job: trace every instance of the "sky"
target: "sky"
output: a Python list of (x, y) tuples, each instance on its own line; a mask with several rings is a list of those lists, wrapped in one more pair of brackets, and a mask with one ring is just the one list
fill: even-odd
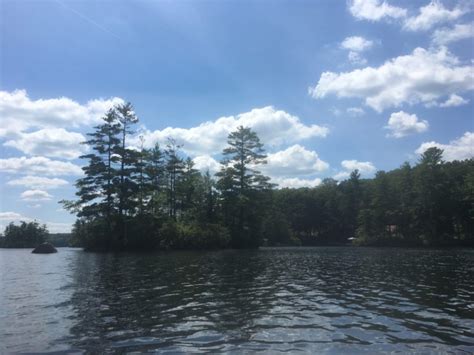
[(148, 147), (172, 137), (183, 145), (183, 154), (193, 158), (198, 169), (214, 172), (219, 169), (220, 153), (225, 146), (227, 135), (239, 125), (248, 126), (257, 132), (266, 149), (268, 164), (260, 169), (282, 187), (313, 187), (329, 176), (342, 182), (356, 168), (364, 178), (373, 177), (377, 171), (395, 169), (407, 161), (416, 164), (422, 151), (434, 145), (443, 149), (445, 161), (474, 158), (474, 6), (470, 1), (344, 0), (207, 1), (41, 0), (0, 0), (0, 231), (11, 221), (36, 220), (47, 225), (51, 232), (68, 232), (75, 219), (57, 201), (74, 198), (74, 181), (82, 175), (81, 168), (86, 162), (77, 158), (89, 148), (80, 144), (109, 108), (118, 103), (131, 102), (140, 121), (135, 138), (141, 135)]

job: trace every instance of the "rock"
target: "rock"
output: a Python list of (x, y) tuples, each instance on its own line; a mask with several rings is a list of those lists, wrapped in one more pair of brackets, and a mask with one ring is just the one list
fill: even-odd
[(46, 242), (41, 244), (32, 251), (32, 253), (43, 254), (56, 253), (57, 251), (57, 249), (51, 244)]

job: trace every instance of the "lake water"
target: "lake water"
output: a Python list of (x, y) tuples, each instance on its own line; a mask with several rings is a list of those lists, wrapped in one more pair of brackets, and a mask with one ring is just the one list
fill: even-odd
[(0, 249), (0, 353), (45, 351), (90, 352), (96, 353), (145, 351), (170, 352), (231, 352), (244, 353), (260, 351), (268, 353), (286, 352), (321, 353), (439, 352), (474, 352), (474, 250), (443, 250), (344, 248), (268, 248), (252, 251), (177, 252), (149, 254), (96, 254), (70, 248), (60, 248), (56, 255), (31, 255), (31, 250)]

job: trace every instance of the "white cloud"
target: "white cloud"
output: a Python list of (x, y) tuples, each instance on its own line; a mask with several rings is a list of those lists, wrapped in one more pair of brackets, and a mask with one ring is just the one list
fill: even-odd
[(348, 54), (348, 59), (352, 64), (357, 65), (363, 65), (367, 64), (367, 60), (358, 52), (350, 51)]
[[(284, 150), (273, 153), (267, 154), (267, 164), (253, 167), (262, 171), (262, 173), (271, 177), (273, 183), (277, 183), (282, 187), (292, 187), (315, 186), (321, 182), (320, 178), (314, 179), (313, 178), (305, 179), (299, 177), (304, 176), (313, 175), (329, 169), (329, 164), (319, 158), (316, 152), (308, 150), (300, 145), (296, 144)], [(194, 157), (195, 168), (204, 172), (208, 170), (213, 174), (220, 170), (220, 164), (212, 157), (208, 155)]]
[(358, 170), (361, 175), (365, 175), (373, 173), (376, 171), (376, 167), (372, 163), (368, 161), (364, 162), (356, 160), (342, 160), (341, 165), (344, 170), (339, 172), (333, 176), (334, 179), (341, 181), (346, 179), (350, 177), (351, 171)]
[(334, 179), (340, 181), (345, 180), (350, 177), (350, 172), (346, 171), (341, 171), (333, 176)]
[(295, 177), (305, 175), (310, 175), (327, 170), (330, 167), (328, 163), (320, 159), (315, 151), (310, 151), (297, 144), (287, 148), (287, 149), (272, 154), (268, 154), (267, 159), (267, 164), (259, 167), (264, 173), (268, 174), (272, 178), (280, 176)]
[(452, 94), (446, 101), (438, 105), (441, 107), (454, 107), (463, 105), (468, 103), (470, 101), (462, 97), (455, 94)]
[(26, 221), (31, 219), (20, 214), (15, 212), (9, 211), (7, 212), (0, 212), (0, 221), (15, 221), (24, 220)]
[(471, 23), (467, 24), (457, 24), (452, 28), (444, 28), (436, 30), (432, 36), (432, 40), (434, 44), (441, 45), (446, 45), (450, 43), (469, 38), (474, 37), (474, 25)]
[(280, 188), (292, 188), (315, 187), (321, 184), (322, 180), (319, 178), (312, 179), (290, 178), (280, 178), (276, 177), (278, 178), (272, 178), (271, 182), (274, 183), (278, 184), (279, 189)]
[(444, 47), (435, 51), (416, 48), (412, 54), (397, 57), (376, 68), (370, 67), (342, 73), (323, 72), (316, 87), (310, 87), (309, 92), (314, 98), (321, 99), (332, 93), (341, 98), (352, 97), (364, 99), (365, 104), (380, 112), (389, 107), (398, 107), (404, 104), (430, 103), (441, 97), (474, 89), (474, 71), (472, 65), (464, 65)]
[(365, 112), (362, 108), (358, 107), (351, 107), (346, 110), (346, 112), (350, 115), (355, 117), (357, 116), (361, 116), (365, 114)]
[(47, 128), (30, 133), (19, 133), (15, 138), (4, 143), (4, 146), (13, 147), (27, 154), (68, 159), (75, 159), (84, 153), (88, 148), (80, 143), (85, 142), (85, 138), (82, 134), (74, 132), (70, 132), (62, 128)]
[(50, 200), (54, 196), (50, 195), (47, 191), (41, 190), (25, 190), (21, 195), (21, 199), (25, 201), (43, 201)]
[(122, 99), (115, 97), (108, 99), (102, 99), (90, 100), (86, 104), (82, 105), (75, 101), (65, 97), (33, 100), (29, 98), (26, 90), (16, 90), (12, 92), (4, 91), (0, 91), (0, 137), (19, 133), (31, 128), (60, 128), (76, 127), (97, 123), (107, 110), (118, 104), (123, 103)]
[(349, 10), (353, 16), (360, 20), (379, 21), (383, 19), (390, 18), (397, 19), (405, 17), (407, 12), (406, 9), (390, 5), (387, 1), (375, 0), (353, 0), (349, 2)]
[(157, 142), (164, 146), (168, 137), (174, 138), (178, 143), (183, 144), (183, 150), (189, 154), (194, 155), (206, 155), (218, 153), (227, 145), (227, 136), (239, 126), (250, 127), (257, 133), (261, 141), (268, 147), (295, 142), (315, 137), (325, 137), (329, 132), (328, 128), (316, 125), (306, 125), (301, 122), (299, 118), (281, 110), (277, 110), (271, 106), (254, 109), (248, 112), (235, 116), (221, 117), (214, 121), (208, 121), (190, 129), (168, 127), (162, 130), (157, 130), (152, 132), (148, 131), (144, 132), (145, 144), (146, 147), (151, 147)]
[(68, 182), (65, 180), (57, 178), (50, 178), (35, 176), (28, 175), (23, 177), (11, 180), (7, 182), (7, 185), (14, 186), (22, 186), (26, 187), (30, 189), (40, 189), (44, 190), (49, 189), (53, 189), (57, 188), (61, 186), (68, 185)]
[(440, 1), (434, 0), (436, 1), (431, 1), (428, 5), (424, 6), (419, 9), (419, 15), (414, 17), (410, 17), (405, 21), (404, 28), (411, 31), (429, 30), (434, 26), (440, 23), (452, 21), (457, 19), (465, 14), (468, 10), (458, 6), (451, 10), (445, 8)]
[(54, 176), (81, 175), (83, 174), (82, 169), (78, 166), (69, 162), (65, 162), (54, 160), (44, 157), (34, 157), (30, 158), (24, 157), (18, 157), (14, 158), (0, 159), (0, 172), (3, 172), (16, 174), (39, 175)]
[(389, 119), (388, 125), (384, 127), (392, 131), (389, 136), (397, 138), (401, 138), (411, 134), (424, 132), (428, 129), (429, 125), (427, 120), (419, 121), (416, 114), (409, 114), (403, 111), (392, 113)]
[(373, 45), (373, 41), (365, 39), (364, 37), (358, 36), (349, 36), (351, 37), (347, 37), (342, 41), (341, 46), (344, 50), (345, 49), (356, 52), (361, 52), (366, 50), (372, 47)]
[(208, 155), (201, 155), (194, 158), (193, 161), (195, 163), (194, 167), (204, 173), (208, 171), (212, 175), (219, 171), (220, 169), (220, 163), (217, 161), (212, 157)]
[(341, 162), (341, 166), (346, 170), (351, 172), (357, 169), (361, 174), (364, 173), (372, 173), (376, 171), (376, 169), (374, 165), (370, 162), (363, 162), (355, 160), (345, 160)]
[(424, 153), (427, 149), (432, 147), (436, 147), (444, 151), (443, 155), (443, 159), (447, 161), (460, 160), (474, 158), (474, 132), (465, 132), (463, 136), (457, 139), (452, 141), (448, 144), (442, 144), (434, 141), (422, 143), (419, 148), (415, 151), (418, 155)]
[(358, 64), (362, 65), (366, 63), (366, 59), (362, 57), (361, 52), (365, 51), (373, 46), (373, 42), (362, 37), (358, 36), (352, 36), (344, 39), (341, 44), (341, 48), (349, 50), (348, 57), (349, 61), (354, 64)]

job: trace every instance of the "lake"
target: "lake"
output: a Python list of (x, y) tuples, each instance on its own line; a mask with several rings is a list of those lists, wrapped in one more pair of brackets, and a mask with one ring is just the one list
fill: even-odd
[(267, 248), (249, 251), (174, 252), (147, 254), (95, 254), (72, 248), (60, 248), (57, 254), (35, 255), (28, 249), (0, 249), (0, 353), (45, 351), (88, 352), (100, 353), (144, 351), (171, 352), (264, 352), (343, 353), (418, 352), (474, 352), (474, 250), (436, 250), (327, 247), (323, 248)]

